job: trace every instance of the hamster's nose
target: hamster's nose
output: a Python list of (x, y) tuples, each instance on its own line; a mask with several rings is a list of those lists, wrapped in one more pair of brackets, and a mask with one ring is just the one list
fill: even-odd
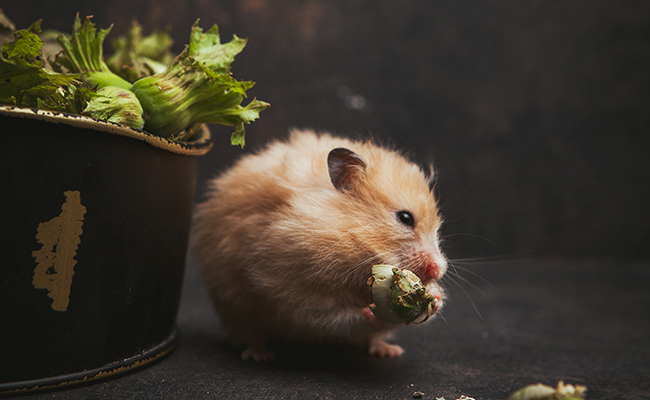
[(432, 280), (439, 280), (446, 271), (446, 263), (444, 259), (441, 255), (437, 254), (427, 254), (423, 259), (421, 267), (414, 271), (418, 276), (422, 282), (428, 282)]
[(423, 265), (423, 267), (418, 269), (416, 273), (422, 282), (428, 282), (432, 280), (437, 280), (440, 276), (440, 269), (435, 262), (428, 262)]

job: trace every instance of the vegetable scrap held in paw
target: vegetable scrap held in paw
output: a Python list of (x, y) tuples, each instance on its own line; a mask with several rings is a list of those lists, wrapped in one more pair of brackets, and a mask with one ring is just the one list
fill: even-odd
[[(413, 272), (386, 265), (375, 265), (372, 270), (373, 275), (368, 282), (372, 287), (372, 291), (374, 304), (369, 305), (371, 310), (379, 319), (389, 323), (396, 324), (424, 323), (432, 315), (436, 300), (433, 295), (429, 293), (418, 277)], [(416, 322), (422, 315), (426, 315), (420, 321)]]

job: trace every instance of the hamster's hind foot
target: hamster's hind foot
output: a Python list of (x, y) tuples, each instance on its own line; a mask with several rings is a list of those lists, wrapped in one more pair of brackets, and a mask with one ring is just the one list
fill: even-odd
[(382, 340), (376, 339), (371, 339), (369, 342), (369, 346), (368, 353), (375, 356), (392, 358), (401, 356), (404, 352), (404, 350), (401, 346), (397, 345), (390, 344)]

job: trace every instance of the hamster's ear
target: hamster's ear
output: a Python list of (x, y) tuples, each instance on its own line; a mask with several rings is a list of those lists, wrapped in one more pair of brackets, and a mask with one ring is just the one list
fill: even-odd
[(430, 191), (434, 190), (437, 183), (438, 177), (435, 167), (431, 162), (428, 166), (428, 170), (425, 170), (425, 174)]
[(333, 185), (339, 192), (345, 192), (352, 188), (365, 171), (366, 165), (362, 159), (355, 153), (345, 148), (335, 148), (328, 154), (328, 164), (329, 174)]

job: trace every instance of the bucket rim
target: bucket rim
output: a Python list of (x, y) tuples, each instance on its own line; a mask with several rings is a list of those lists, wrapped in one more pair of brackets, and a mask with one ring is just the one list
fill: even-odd
[(120, 124), (77, 114), (33, 108), (25, 108), (9, 105), (0, 104), (0, 115), (38, 120), (53, 123), (60, 123), (84, 129), (89, 129), (131, 138), (145, 142), (157, 148), (181, 155), (201, 156), (210, 151), (212, 145), (210, 132), (206, 124), (201, 124), (200, 128), (191, 141), (184, 142), (174, 141), (137, 129)]
[(94, 368), (83, 370), (62, 375), (15, 382), (0, 382), (0, 397), (34, 393), (39, 392), (70, 388), (89, 383), (95, 383), (149, 366), (167, 356), (177, 348), (180, 336), (178, 327), (174, 326), (171, 334), (162, 341), (139, 353), (127, 358)]

